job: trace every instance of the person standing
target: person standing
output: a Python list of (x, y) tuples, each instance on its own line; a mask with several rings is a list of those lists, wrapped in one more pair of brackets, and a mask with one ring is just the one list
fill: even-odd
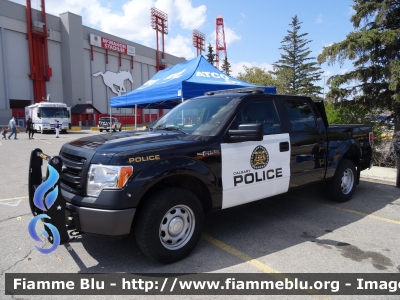
[(14, 135), (14, 139), (18, 139), (17, 138), (16, 124), (15, 117), (13, 116), (9, 123), (9, 128), (11, 129), (11, 133), (8, 137), (9, 140), (13, 134)]
[(33, 126), (34, 122), (33, 124), (31, 117), (29, 117), (27, 123), (27, 130), (29, 134), (29, 139), (34, 139), (33, 137), (34, 133)]
[(59, 138), (59, 135), (60, 125), (58, 120), (56, 120), (55, 128), (56, 134), (56, 138)]

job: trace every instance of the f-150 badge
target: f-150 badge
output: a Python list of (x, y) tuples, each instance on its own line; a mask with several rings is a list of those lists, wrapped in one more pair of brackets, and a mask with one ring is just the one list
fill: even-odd
[(220, 150), (212, 150), (210, 151), (202, 151), (204, 152), (197, 153), (197, 157), (195, 158), (200, 159), (211, 156), (220, 156)]

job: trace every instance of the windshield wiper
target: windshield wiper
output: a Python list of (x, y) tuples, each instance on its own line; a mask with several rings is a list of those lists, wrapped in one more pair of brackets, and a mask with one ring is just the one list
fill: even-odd
[(181, 128), (177, 127), (163, 127), (165, 128), (161, 128), (161, 129), (169, 131), (178, 131), (185, 134), (188, 134), (184, 132)]
[(160, 130), (173, 131), (177, 131), (185, 134), (188, 134), (181, 129), (182, 128), (171, 126), (167, 127), (163, 127), (163, 125), (160, 125), (156, 127), (149, 127), (149, 129), (154, 131), (155, 130)]

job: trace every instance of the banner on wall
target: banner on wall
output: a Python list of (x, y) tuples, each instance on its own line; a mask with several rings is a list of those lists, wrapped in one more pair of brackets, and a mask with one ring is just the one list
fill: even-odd
[(90, 34), (90, 44), (94, 46), (100, 47), (108, 50), (117, 52), (125, 54), (131, 56), (135, 56), (135, 47), (125, 44), (111, 40), (107, 38), (102, 37), (98, 35)]

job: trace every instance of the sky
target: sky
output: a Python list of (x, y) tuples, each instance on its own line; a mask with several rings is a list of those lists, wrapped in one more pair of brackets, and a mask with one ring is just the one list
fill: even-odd
[[(344, 40), (347, 34), (355, 30), (350, 20), (355, 11), (351, 8), (353, 1), (349, 0), (208, 0), (118, 0), (111, 1), (102, 0), (46, 0), (46, 12), (57, 16), (62, 13), (69, 11), (82, 16), (84, 26), (85, 25), (134, 42), (155, 48), (156, 35), (150, 24), (150, 10), (153, 6), (168, 14), (168, 33), (165, 37), (165, 44), (166, 52), (172, 55), (189, 59), (196, 57), (196, 50), (192, 45), (192, 33), (195, 29), (206, 35), (206, 46), (210, 42), (215, 50), (215, 40), (216, 18), (220, 13), (224, 21), (224, 26), (228, 60), (230, 62), (233, 76), (237, 76), (239, 72), (243, 72), (243, 65), (260, 67), (272, 71), (272, 64), (279, 60), (282, 52), (281, 48), (281, 42), (291, 27), (292, 18), (296, 15), (302, 24), (299, 33), (308, 33), (305, 38), (312, 41), (307, 45), (312, 52), (310, 56), (316, 58), (322, 51), (323, 47)], [(332, 75), (343, 74), (353, 67), (350, 61), (341, 66), (337, 64), (330, 66), (324, 63), (320, 66), (324, 73), (321, 82), (315, 83), (322, 87), (327, 79)], [(40, 0), (30, 0), (33, 8), (40, 9)], [(24, 5), (26, 0), (11, 0)]]

